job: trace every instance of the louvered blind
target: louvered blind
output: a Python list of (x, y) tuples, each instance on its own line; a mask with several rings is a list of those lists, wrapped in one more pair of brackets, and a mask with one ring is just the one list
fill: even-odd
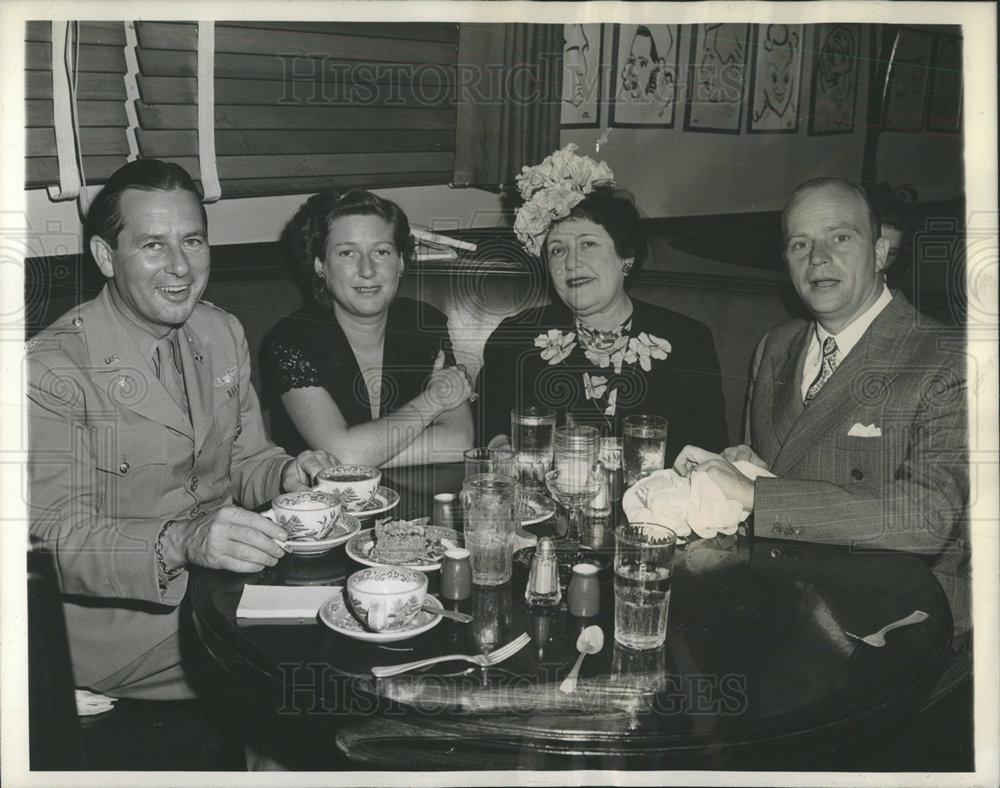
[[(123, 76), (126, 69), (124, 53), (125, 36), (123, 22), (81, 22), (78, 26), (78, 49), (77, 102), (84, 175), (89, 183), (100, 183), (127, 161), (128, 145), (126, 137), (125, 86)], [(25, 35), (26, 123), (26, 188), (58, 184), (59, 176), (54, 123), (52, 57), (52, 22), (27, 22)], [(57, 66), (62, 67), (64, 56), (61, 51), (55, 55)]]
[[(457, 24), (216, 22), (215, 27), (215, 128), (218, 175), (224, 197), (309, 192), (334, 185), (376, 187), (448, 183), (451, 179), (455, 148)], [(139, 76), (138, 143), (142, 156), (173, 160), (199, 178), (197, 115), (197, 25), (183, 23), (137, 22)]]

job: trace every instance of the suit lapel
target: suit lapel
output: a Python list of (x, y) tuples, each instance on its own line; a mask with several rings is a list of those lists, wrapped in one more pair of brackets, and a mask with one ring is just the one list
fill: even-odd
[(804, 407), (772, 464), (771, 471), (780, 476), (787, 471), (837, 424), (860, 405), (859, 397), (872, 385), (891, 387), (895, 376), (890, 373), (886, 378), (876, 377), (877, 367), (885, 368), (890, 365), (896, 348), (907, 329), (908, 305), (897, 297), (880, 314), (808, 406)]
[(110, 300), (106, 286), (100, 297), (94, 301), (95, 308), (88, 313), (86, 326), (88, 347), (92, 368), (98, 377), (106, 380), (104, 388), (115, 403), (151, 420), (193, 438), (192, 424), (154, 374), (150, 358), (143, 358)]
[(812, 323), (806, 325), (796, 335), (789, 344), (787, 353), (783, 355), (779, 353), (772, 360), (772, 382), (774, 394), (772, 421), (779, 445), (783, 445), (796, 423), (804, 408), (802, 401), (799, 383), (801, 379), (808, 347), (810, 334), (813, 329)]

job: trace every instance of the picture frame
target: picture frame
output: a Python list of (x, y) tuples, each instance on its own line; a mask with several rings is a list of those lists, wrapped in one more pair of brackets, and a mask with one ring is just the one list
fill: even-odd
[(925, 127), (928, 131), (951, 133), (961, 132), (961, 118), (963, 87), (962, 80), (963, 57), (961, 36), (940, 34), (935, 36), (930, 64), (929, 81)]
[(814, 38), (814, 51), (810, 97), (808, 132), (810, 136), (821, 136), (851, 133), (854, 129), (861, 55), (861, 25), (837, 23), (817, 25)]
[(791, 25), (779, 24), (757, 24), (753, 26), (751, 82), (747, 115), (747, 131), (751, 133), (797, 133), (799, 123), (804, 25)]
[(603, 46), (604, 24), (565, 24), (563, 35), (563, 83), (561, 101), (561, 128), (597, 128), (600, 124), (600, 103), (603, 90)]
[(687, 98), (685, 104), (685, 130), (734, 134), (741, 133), (742, 112), (747, 92), (747, 39), (750, 26), (746, 23), (711, 23), (694, 25), (692, 37)]
[(639, 25), (615, 24), (613, 36), (614, 43), (608, 94), (610, 126), (670, 128), (674, 127), (678, 90), (680, 35), (680, 25), (673, 24), (655, 25)]
[(928, 82), (933, 41), (932, 33), (902, 27), (888, 77), (883, 123), (886, 130), (897, 131), (919, 131), (923, 128), (927, 102)]

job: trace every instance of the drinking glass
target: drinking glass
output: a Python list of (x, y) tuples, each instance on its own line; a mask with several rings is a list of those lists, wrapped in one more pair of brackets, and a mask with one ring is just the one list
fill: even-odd
[(520, 486), (516, 479), (508, 475), (487, 473), (468, 476), (463, 483), (462, 500), (464, 515), (465, 546), (470, 552), (474, 585), (494, 586), (507, 582), (511, 577), (514, 534), (519, 523), (515, 514)]
[(580, 541), (579, 519), (581, 508), (591, 502), (604, 483), (604, 478), (601, 473), (585, 466), (574, 465), (567, 468), (555, 469), (547, 473), (545, 477), (546, 483), (551, 495), (568, 510), (569, 524), (565, 541), (579, 545)]
[(522, 488), (544, 492), (545, 486), (545, 474), (551, 467), (553, 462), (556, 415), (553, 410), (535, 406), (511, 410), (511, 441)]
[(666, 438), (668, 425), (667, 420), (661, 417), (650, 415), (626, 416), (623, 421), (623, 465), (625, 486), (629, 487), (651, 473), (664, 467)]
[(514, 453), (513, 449), (501, 448), (475, 447), (464, 451), (465, 467), (465, 473), (466, 477), (478, 474), (500, 474), (512, 477), (516, 476)]
[(639, 650), (654, 649), (665, 643), (671, 590), (673, 562), (676, 545), (676, 534), (666, 527), (651, 523), (638, 522), (619, 526), (616, 530), (616, 543), (614, 564), (615, 576), (615, 641), (626, 647)]

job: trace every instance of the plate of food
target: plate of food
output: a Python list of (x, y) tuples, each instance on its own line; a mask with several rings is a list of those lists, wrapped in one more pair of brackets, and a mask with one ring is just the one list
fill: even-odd
[(464, 544), (463, 536), (454, 530), (428, 524), (430, 518), (425, 517), (412, 520), (387, 520), (376, 523), (375, 527), (358, 532), (345, 543), (346, 554), (359, 563), (370, 566), (389, 565), (403, 566), (420, 571), (432, 571), (440, 568), (440, 563), (445, 551)]
[[(422, 610), (401, 629), (382, 632), (368, 630), (356, 617), (350, 607), (343, 587), (331, 587), (331, 591), (333, 595), (321, 605), (318, 613), (320, 621), (339, 634), (358, 640), (377, 643), (388, 643), (412, 638), (436, 626), (442, 619), (442, 615)], [(427, 594), (424, 604), (442, 609), (442, 603), (436, 598)]]
[(321, 539), (299, 538), (290, 538), (281, 544), (289, 553), (305, 556), (314, 556), (323, 554), (344, 543), (360, 531), (361, 523), (357, 517), (342, 512), (334, 523), (333, 530), (325, 537)]
[(400, 499), (399, 493), (392, 489), (384, 486), (379, 486), (373, 498), (363, 510), (353, 513), (363, 524), (383, 515), (398, 506)]
[(529, 491), (522, 491), (520, 495), (520, 501), (517, 513), (522, 526), (526, 526), (543, 522), (552, 517), (556, 510), (556, 506), (553, 500), (542, 493)]

